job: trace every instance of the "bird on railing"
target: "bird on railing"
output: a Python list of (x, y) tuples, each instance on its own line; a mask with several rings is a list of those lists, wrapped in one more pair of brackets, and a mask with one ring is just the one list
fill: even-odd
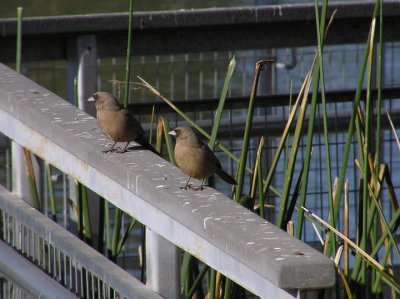
[[(159, 154), (145, 138), (145, 133), (141, 125), (131, 112), (121, 106), (116, 98), (111, 93), (99, 91), (93, 94), (87, 101), (94, 101), (97, 112), (97, 124), (101, 131), (110, 139), (115, 143), (109, 149), (103, 150), (104, 153), (116, 151), (114, 152), (122, 153), (126, 152), (128, 146), (131, 141), (135, 141), (145, 148), (159, 155)], [(125, 148), (115, 150), (114, 147), (117, 142), (126, 142)]]
[[(223, 170), (220, 162), (210, 148), (201, 141), (196, 133), (190, 127), (177, 127), (168, 133), (176, 138), (176, 143), (174, 153), (175, 159), (178, 166), (183, 172), (189, 176), (189, 178), (185, 186), (180, 188), (184, 189), (203, 190), (204, 180), (214, 174), (216, 174), (222, 178), (226, 182), (230, 184), (236, 185), (237, 183), (234, 178)], [(191, 177), (202, 180), (201, 187), (195, 187), (189, 184)]]

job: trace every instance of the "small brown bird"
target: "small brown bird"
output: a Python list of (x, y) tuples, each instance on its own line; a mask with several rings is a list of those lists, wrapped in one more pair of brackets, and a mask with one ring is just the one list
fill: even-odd
[[(237, 184), (234, 178), (233, 178), (223, 170), (219, 160), (211, 150), (203, 143), (192, 129), (188, 127), (178, 127), (168, 133), (176, 138), (175, 153), (175, 159), (177, 164), (182, 171), (190, 177), (182, 189), (192, 188), (196, 190), (203, 190), (203, 179), (207, 178), (214, 174), (218, 175), (227, 183), (235, 185)], [(200, 187), (193, 187), (188, 183), (192, 177), (198, 179), (202, 179), (202, 183)]]
[(158, 154), (156, 150), (149, 144), (145, 137), (145, 133), (140, 123), (136, 119), (131, 112), (121, 106), (116, 98), (111, 94), (107, 92), (96, 92), (87, 101), (94, 101), (97, 112), (97, 122), (100, 129), (106, 136), (115, 143), (109, 149), (102, 151), (106, 153), (114, 151), (114, 147), (117, 142), (126, 142), (125, 148), (115, 151), (121, 153), (126, 152), (128, 146), (131, 141), (134, 141), (138, 143), (142, 146)]

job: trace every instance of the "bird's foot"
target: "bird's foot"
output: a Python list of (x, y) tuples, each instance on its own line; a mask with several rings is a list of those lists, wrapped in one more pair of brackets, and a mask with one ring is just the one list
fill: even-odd
[(205, 189), (205, 188), (202, 184), (201, 186), (197, 186), (196, 188), (196, 186), (192, 186), (192, 189), (195, 191), (201, 191)]
[(115, 152), (119, 152), (120, 149), (112, 148), (107, 149), (102, 151), (103, 153), (107, 153), (111, 152), (111, 153)]
[(183, 187), (179, 187), (184, 190), (188, 190), (201, 191), (205, 189), (203, 185), (199, 186), (195, 186), (191, 184), (188, 184)]
[(123, 153), (127, 152), (127, 149), (123, 149), (119, 148), (114, 151), (117, 153)]

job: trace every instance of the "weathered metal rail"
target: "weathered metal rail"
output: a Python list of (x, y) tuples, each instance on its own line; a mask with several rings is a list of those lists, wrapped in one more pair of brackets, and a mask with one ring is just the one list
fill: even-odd
[(125, 154), (104, 154), (100, 151), (108, 141), (98, 130), (95, 119), (47, 90), (5, 66), (0, 64), (0, 131), (21, 145), (81, 182), (128, 214), (136, 218), (147, 227), (147, 249), (148, 283), (153, 290), (167, 298), (176, 298), (180, 292), (179, 279), (179, 246), (247, 289), (263, 298), (289, 298), (298, 297), (301, 290), (332, 287), (335, 282), (335, 271), (332, 261), (306, 244), (292, 237), (210, 187), (203, 191), (193, 192), (179, 189), (186, 178), (180, 170), (161, 158), (147, 151), (136, 148)]
[[(133, 55), (166, 54), (230, 50), (263, 49), (286, 47), (313, 46), (317, 44), (316, 37), (309, 32), (315, 32), (315, 17), (314, 4), (298, 4), (294, 5), (280, 5), (234, 8), (227, 8), (150, 12), (138, 12), (133, 14), (133, 35), (135, 39), (133, 46)], [(75, 43), (78, 36), (96, 36), (97, 50), (98, 57), (117, 57), (126, 55), (126, 35), (128, 24), (128, 13), (123, 13), (107, 14), (25, 18), (23, 22), (24, 45), (22, 50), (24, 61), (69, 59), (74, 51)], [(368, 34), (374, 5), (374, 1), (356, 2), (329, 3), (328, 16), (337, 9), (335, 20), (325, 44), (344, 44), (365, 43)], [(15, 49), (16, 19), (2, 19), (0, 23), (0, 62), (14, 61)], [(400, 40), (400, 3), (396, 0), (384, 1), (384, 41)]]
[[(0, 187), (0, 214), (3, 235), (0, 242), (0, 273), (15, 283), (29, 294), (37, 298), (75, 298), (74, 294), (81, 298), (135, 298), (139, 299), (160, 298), (160, 296), (112, 262), (59, 225), (2, 187)], [(48, 278), (53, 277), (54, 281)]]

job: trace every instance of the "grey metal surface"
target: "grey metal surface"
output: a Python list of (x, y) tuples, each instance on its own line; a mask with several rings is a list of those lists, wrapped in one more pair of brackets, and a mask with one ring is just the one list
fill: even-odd
[[(133, 50), (134, 55), (162, 54), (210, 51), (268, 48), (316, 45), (315, 37), (314, 4), (299, 4), (297, 5), (280, 5), (234, 8), (225, 8), (134, 13), (133, 22), (133, 35), (135, 39)], [(22, 57), (26, 60), (66, 59), (64, 47), (74, 36), (82, 34), (96, 34), (99, 57), (124, 56), (126, 48), (126, 32), (128, 24), (128, 14), (124, 13), (91, 15), (24, 18), (23, 26), (24, 42)], [(374, 5), (374, 1), (356, 2), (329, 3), (328, 17), (336, 8), (338, 12), (325, 44), (354, 43), (366, 42)], [(0, 20), (0, 61), (14, 61), (15, 53), (15, 43), (16, 21), (12, 19)], [(384, 1), (384, 14), (385, 41), (400, 40), (400, 3), (396, 0)]]
[(167, 298), (179, 298), (181, 293), (180, 280), (180, 271), (181, 267), (180, 258), (180, 249), (166, 239), (155, 233), (147, 227), (146, 230), (146, 273), (147, 283), (153, 290)]
[(127, 213), (136, 218), (155, 232), (204, 261), (209, 265), (256, 294), (280, 294), (287, 289), (331, 288), (335, 282), (335, 271), (332, 261), (304, 243), (292, 237), (212, 188), (196, 192), (179, 189), (187, 178), (180, 170), (161, 158), (147, 151), (140, 149), (133, 149), (125, 154), (103, 154), (101, 151), (108, 140), (98, 131), (95, 119), (30, 80), (19, 75), (6, 66), (0, 65), (0, 131), (25, 146), (63, 171), (71, 175)]
[[(4, 188), (0, 186), (0, 209), (7, 215), (18, 221), (18, 223), (27, 228), (33, 233), (41, 237), (51, 246), (60, 249), (64, 255), (72, 258), (71, 263), (78, 264), (120, 293), (122, 297), (143, 299), (152, 298), (162, 298), (156, 293), (92, 248), (63, 228)], [(2, 242), (0, 242), (0, 272), (38, 298), (45, 295), (45, 298), (70, 298), (74, 297), (72, 293), (64, 288), (60, 289), (61, 285), (53, 280), (46, 274), (23, 256)], [(24, 236), (13, 239), (13, 243), (25, 243), (29, 242), (29, 239), (23, 240)], [(57, 294), (65, 294), (62, 296), (56, 297)], [(16, 244), (15, 247), (25, 247)], [(22, 232), (15, 232), (14, 233), (19, 234)], [(23, 248), (18, 249), (24, 251)], [(69, 293), (69, 297), (65, 295)]]
[(35, 298), (54, 299), (68, 299), (79, 298), (47, 275), (33, 264), (5, 243), (0, 240), (0, 276), (4, 276), (15, 283), (21, 288)]

